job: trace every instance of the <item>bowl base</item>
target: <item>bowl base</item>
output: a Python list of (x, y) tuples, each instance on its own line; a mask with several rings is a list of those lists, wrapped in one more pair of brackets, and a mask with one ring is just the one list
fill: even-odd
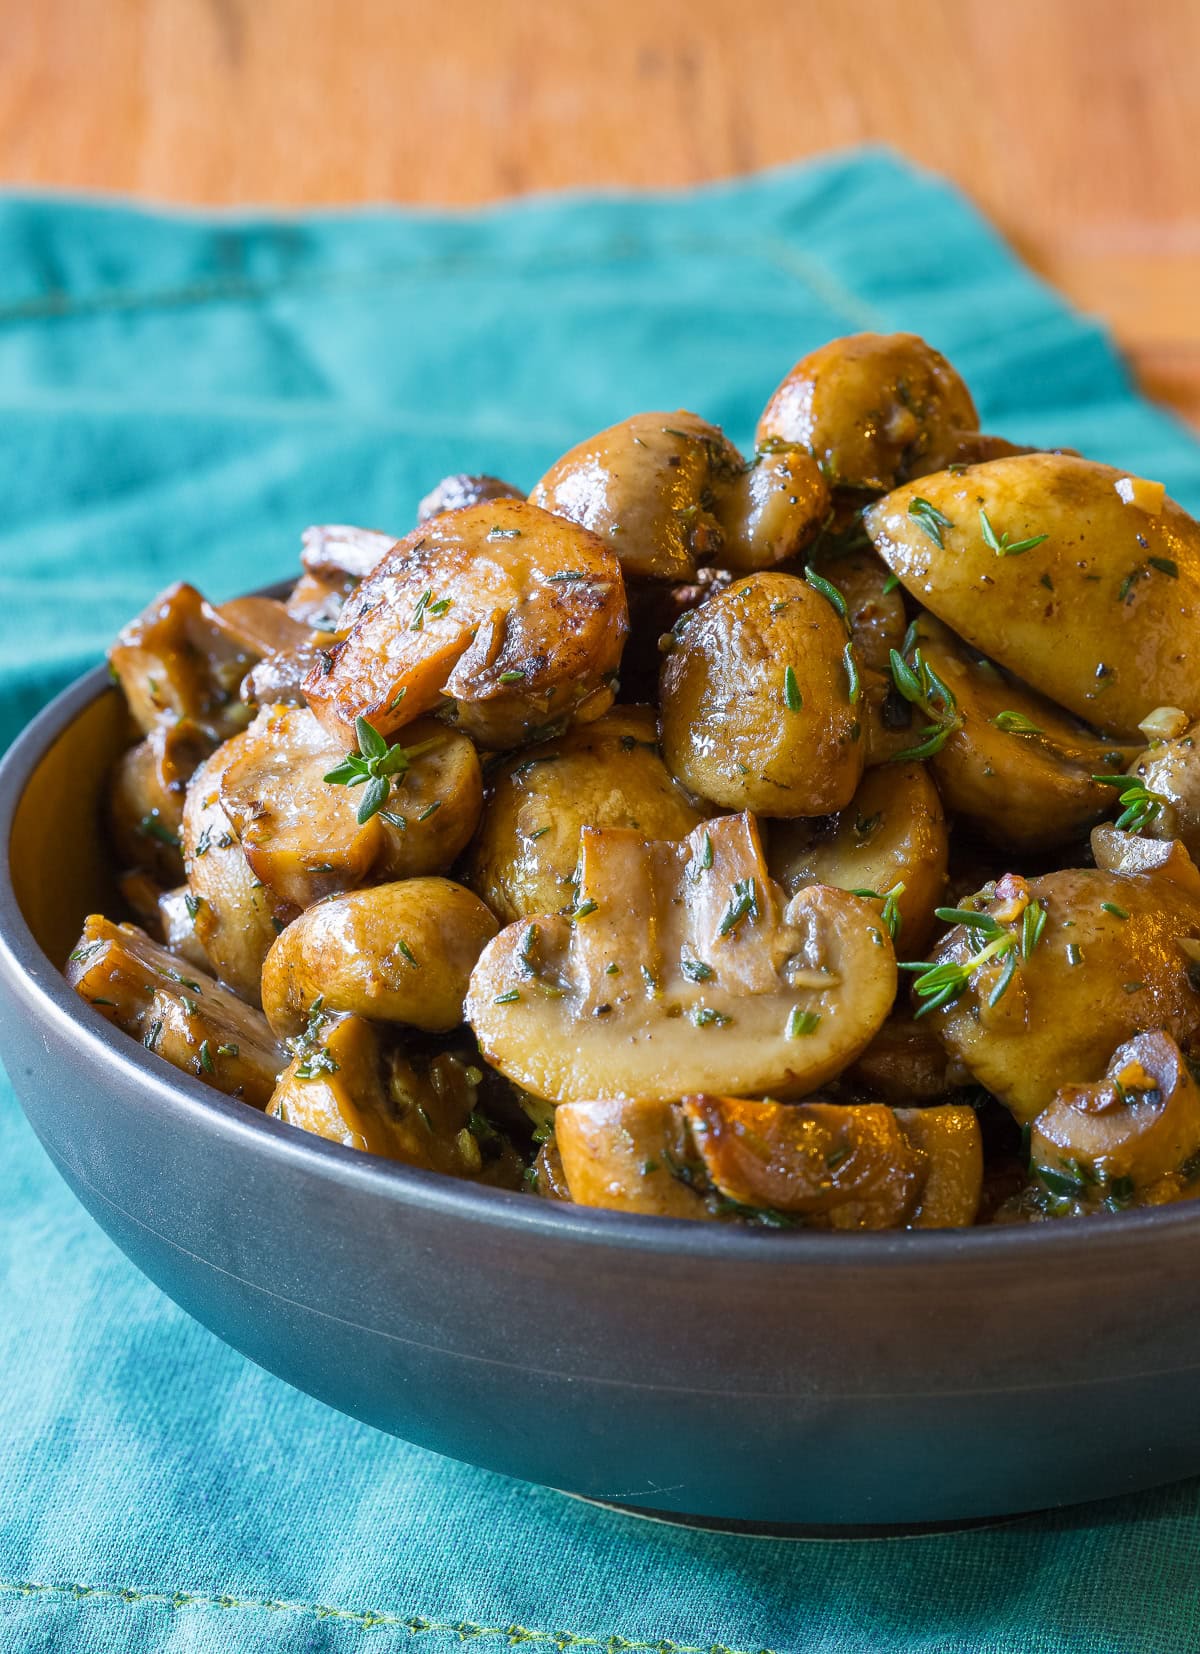
[(736, 1520), (666, 1511), (572, 1494), (564, 1495), (597, 1508), (655, 1523), (745, 1537), (807, 1542), (888, 1540), (924, 1537), (1005, 1526), (1037, 1513), (1017, 1513), (996, 1517), (982, 1517), (943, 1522), (850, 1525), (834, 1524), (799, 1524)]

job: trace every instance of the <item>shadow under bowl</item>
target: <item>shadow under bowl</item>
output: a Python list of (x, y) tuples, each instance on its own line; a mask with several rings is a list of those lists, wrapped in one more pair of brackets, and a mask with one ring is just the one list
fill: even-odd
[(0, 1051), (32, 1127), (76, 1196), (138, 1267), (195, 1318), (261, 1366), (355, 1418), (447, 1455), (593, 1499), (676, 1515), (778, 1526), (879, 1528), (970, 1520), (1109, 1496), (1200, 1471), (1200, 1201), (1101, 1221), (994, 1230), (870, 1234), (772, 1233), (572, 1208), (393, 1165), (302, 1134), (173, 1070), (84, 1006), (59, 974), (85, 913), (115, 901), (99, 820), (105, 774), (126, 737), (120, 700), (100, 669), (64, 692), (0, 761)]

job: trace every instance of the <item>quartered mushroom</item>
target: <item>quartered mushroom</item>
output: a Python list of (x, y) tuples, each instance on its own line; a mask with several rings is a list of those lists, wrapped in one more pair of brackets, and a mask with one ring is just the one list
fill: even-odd
[(519, 500), (504, 499), (435, 517), (396, 545), (349, 599), (340, 618), (339, 639), (305, 681), (308, 703), (335, 740), (353, 746), (356, 718), (363, 717), (384, 737), (448, 701), (457, 726), (488, 747), (518, 746), (558, 720), (599, 716), (611, 703), (628, 619), (620, 566), (605, 545), (586, 530)]
[(378, 885), (334, 897), (310, 907), (280, 934), (264, 961), (261, 980), (263, 1009), (271, 1025), (281, 1036), (296, 1035), (304, 1028), (313, 1003), (319, 999), (327, 1011), (351, 1013), (379, 1022), (403, 1024), (433, 1032), (449, 1031), (462, 1023), (464, 999), (471, 971), (485, 945), (497, 933), (497, 921), (483, 902), (468, 889), (445, 878), (424, 877)]
[(1120, 1210), (1131, 1205), (1156, 1205), (1200, 1195), (1200, 1090), (1175, 1040), (1159, 1029), (1136, 1035), (1114, 1051), (1103, 1078), (1090, 1084), (1063, 1085), (1033, 1125), (1030, 1138), (1030, 1171), (1038, 1203), (1048, 1215)]
[(794, 1104), (705, 1094), (673, 1101), (609, 1100), (564, 1103), (555, 1114), (555, 1139), (571, 1198), (580, 1204), (698, 1219), (736, 1216), (772, 1225), (835, 1229), (877, 1229), (969, 1226), (975, 1219), (982, 1183), (982, 1143), (974, 1110), (960, 1105), (898, 1111), (879, 1104), (841, 1106), (816, 1101)]
[(861, 682), (839, 595), (787, 574), (768, 572), (741, 579), (701, 605), (678, 630), (664, 661), (660, 683), (662, 749), (668, 768), (689, 790), (730, 810), (750, 809), (767, 816), (821, 816), (846, 807), (864, 770), (864, 749), (858, 706)]
[(514, 1188), (521, 1179), (521, 1161), (503, 1135), (478, 1110), (481, 1071), (456, 1053), (408, 1053), (369, 1022), (355, 1015), (332, 1017), (319, 1008), (311, 1014), (301, 1035), (293, 1041), (294, 1055), (275, 1088), (266, 1112), (287, 1124), (348, 1147), (417, 1167)]
[(260, 979), (263, 962), (279, 931), (296, 915), (298, 909), (268, 888), (252, 869), (219, 794), (224, 767), (237, 756), (239, 736), (220, 746), (193, 777), (188, 789), (183, 816), (182, 844), (194, 933), (217, 974), (244, 999), (256, 1006), (260, 1003)]
[(289, 1059), (286, 1049), (276, 1041), (263, 1016), (197, 967), (185, 964), (130, 924), (116, 925), (99, 915), (90, 915), (68, 962), (65, 976), (72, 987), (107, 1019), (176, 1067), (225, 1093), (262, 1108), (270, 1100), (278, 1073)]
[(679, 843), (651, 842), (628, 830), (586, 830), (581, 834), (579, 898), (571, 916), (554, 914), (511, 925), (485, 948), (472, 974), (465, 1012), (488, 1061), (533, 1095), (558, 1101), (601, 1096), (668, 1098), (718, 1084), (722, 1092), (799, 1096), (835, 1075), (863, 1050), (890, 1010), (896, 987), (894, 953), (876, 912), (860, 899), (829, 887), (806, 887), (789, 900), (769, 876), (752, 816), (715, 818)]
[(1200, 715), (1200, 656), (1191, 644), (1200, 604), (1200, 526), (1161, 491), (1114, 468), (1064, 454), (1036, 453), (939, 473), (898, 489), (867, 509), (863, 517), (874, 547), (912, 595), (973, 646), (1077, 717), (1131, 739), (1148, 713), (1161, 706), (1178, 707), (1192, 720)]
[(828, 508), (828, 491), (816, 465), (804, 451), (779, 443), (747, 464), (718, 427), (684, 410), (639, 414), (606, 429), (561, 457), (531, 491), (531, 502), (590, 529), (611, 546), (627, 576), (664, 581), (692, 581), (700, 564), (713, 563), (739, 571), (769, 567), (802, 550), (818, 533)]
[(573, 727), (557, 738), (514, 755), (490, 773), (488, 806), (472, 851), (468, 881), (503, 922), (564, 909), (574, 904), (580, 830), (584, 827), (627, 827), (653, 839), (682, 839), (709, 813), (698, 805), (666, 768), (659, 751), (655, 714), (652, 708), (621, 706), (588, 724)]
[(909, 631), (908, 666), (919, 671), (923, 663), (949, 691), (953, 701), (944, 739), (930, 755), (929, 764), (946, 807), (995, 841), (1014, 850), (1042, 850), (1077, 839), (1115, 804), (1114, 787), (1094, 778), (1124, 767), (1131, 749), (1106, 739), (969, 647), (933, 616), (923, 614)]
[(1066, 1075), (1084, 1084), (1099, 1079), (1115, 1046), (1148, 1027), (1164, 1030), (1186, 1050), (1200, 1033), (1200, 978), (1195, 967), (1200, 940), (1200, 896), (1161, 876), (1119, 874), (1099, 869), (1066, 869), (1027, 880), (1013, 878), (980, 897), (971, 918), (954, 924), (929, 957), (929, 968), (915, 965), (915, 1000), (952, 1056), (1024, 1124), (1049, 1105)]
[(349, 786), (328, 781), (347, 757), (306, 707), (276, 706), (264, 709), (246, 731), (226, 744), (219, 782), (219, 796), (254, 875), (282, 900), (302, 909), (327, 896), (376, 880), (412, 877), (447, 870), (474, 832), (482, 805), (482, 777), (478, 755), (469, 739), (429, 719), (410, 726), (393, 749), (382, 801), (363, 820), (366, 785)]
[(934, 909), (944, 896), (949, 844), (946, 819), (939, 794), (922, 763), (879, 766), (866, 772), (849, 806), (839, 813), (815, 820), (801, 819), (772, 824), (768, 857), (771, 873), (789, 894), (811, 884), (835, 885), (876, 903), (893, 938), (908, 951), (921, 950), (934, 930)]

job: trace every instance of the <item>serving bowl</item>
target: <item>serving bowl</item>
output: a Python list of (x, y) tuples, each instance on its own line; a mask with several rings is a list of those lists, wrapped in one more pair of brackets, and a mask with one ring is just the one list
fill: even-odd
[(61, 694), (0, 761), (0, 1051), (32, 1127), (69, 1186), (116, 1243), (172, 1300), (247, 1357), (342, 1412), (425, 1447), (513, 1476), (641, 1510), (786, 1527), (888, 1527), (989, 1517), (1138, 1489), (1200, 1471), (1200, 1202), (1097, 1220), (994, 1229), (854, 1234), (759, 1231), (574, 1208), (417, 1171), (305, 1135), (168, 1067), (81, 1002), (60, 975), (85, 913), (116, 902), (99, 816), (106, 771), (126, 739), (122, 704), (102, 668)]

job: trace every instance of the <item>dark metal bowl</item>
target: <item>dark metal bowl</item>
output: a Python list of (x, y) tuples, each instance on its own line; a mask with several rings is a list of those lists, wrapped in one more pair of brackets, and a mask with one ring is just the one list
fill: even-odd
[(575, 1209), (410, 1170), (307, 1136), (170, 1069), (82, 1004), (58, 973), (86, 911), (114, 899), (97, 817), (104, 776), (125, 735), (119, 698), (97, 670), (56, 699), (0, 762), (0, 1049), (34, 1130), (78, 1198), (138, 1266), (187, 1311), (264, 1368), (357, 1418), (448, 1455), (594, 1498), (667, 1512), (776, 1524), (877, 1526), (963, 1520), (1100, 1497), (1200, 1472), (1200, 1203), (1027, 1229), (851, 1235), (759, 1232)]

